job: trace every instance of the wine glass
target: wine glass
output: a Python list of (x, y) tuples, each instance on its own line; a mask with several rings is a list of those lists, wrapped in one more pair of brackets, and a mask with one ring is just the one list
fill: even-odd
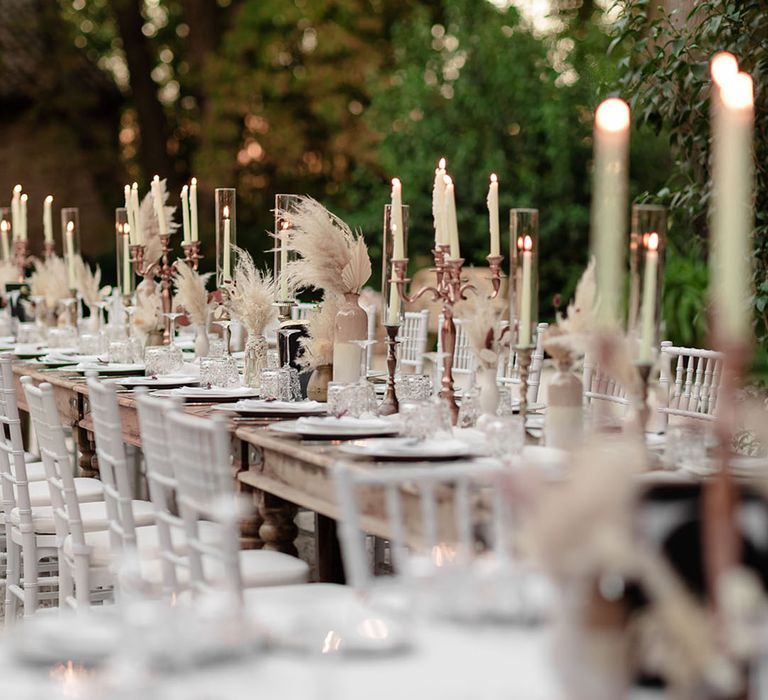
[(451, 434), (451, 418), (447, 403), (443, 400), (442, 391), (442, 382), (443, 368), (445, 359), (452, 357), (451, 353), (432, 351), (434, 352), (424, 353), (424, 358), (433, 363), (435, 375), (434, 378), (434, 389), (433, 396), (431, 400), (435, 408), (435, 413), (436, 419), (439, 424), (439, 430)]
[(231, 333), (231, 327), (232, 321), (228, 319), (220, 319), (212, 322), (223, 329), (224, 345), (224, 352), (227, 357), (231, 355), (230, 345)]
[(66, 297), (61, 300), (62, 305), (65, 307), (67, 325), (75, 328), (75, 332), (77, 332), (77, 324), (74, 317), (74, 306), (78, 303), (78, 299), (74, 297)]
[(184, 314), (176, 312), (167, 312), (163, 313), (164, 317), (169, 319), (170, 323), (169, 338), (169, 345), (173, 347), (174, 343), (176, 330), (176, 319)]
[(96, 302), (97, 312), (98, 313), (97, 320), (97, 327), (99, 331), (103, 330), (103, 329), (106, 324), (106, 320), (104, 312), (108, 305), (107, 301), (102, 299)]

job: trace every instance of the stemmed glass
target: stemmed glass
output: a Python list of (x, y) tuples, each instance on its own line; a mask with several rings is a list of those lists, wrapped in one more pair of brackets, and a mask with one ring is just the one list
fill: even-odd
[(77, 333), (77, 324), (73, 316), (73, 311), (75, 306), (78, 302), (78, 299), (74, 297), (67, 297), (63, 299), (62, 298), (61, 302), (65, 308), (66, 313), (67, 325), (72, 327), (75, 329), (75, 333)]
[(349, 341), (360, 347), (361, 354), (361, 363), (359, 379), (358, 382), (361, 413), (366, 413), (374, 410), (376, 403), (376, 395), (374, 385), (369, 382), (367, 377), (368, 371), (368, 348), (376, 343), (376, 340), (368, 339), (356, 340)]
[(164, 317), (169, 319), (170, 323), (169, 338), (169, 346), (174, 346), (175, 337), (176, 331), (176, 319), (184, 314), (176, 312), (167, 312), (163, 313)]
[(176, 312), (164, 312), (163, 316), (169, 319), (170, 323), (169, 336), (169, 343), (167, 348), (170, 370), (170, 374), (181, 370), (183, 365), (183, 355), (181, 350), (175, 343), (176, 319), (184, 314)]
[(450, 433), (451, 431), (451, 418), (447, 403), (443, 400), (442, 393), (442, 381), (443, 367), (445, 359), (451, 357), (451, 353), (434, 351), (432, 352), (424, 353), (424, 358), (433, 363), (434, 371), (434, 388), (433, 395), (431, 400), (435, 409), (435, 413), (438, 418), (440, 424), (440, 428)]
[(224, 353), (226, 357), (231, 355), (230, 343), (231, 335), (231, 320), (227, 319), (220, 319), (213, 322), (216, 326), (217, 325), (223, 329), (224, 347)]
[(102, 331), (106, 324), (106, 320), (104, 312), (108, 305), (108, 302), (103, 299), (95, 303), (98, 310), (97, 325), (98, 331)]

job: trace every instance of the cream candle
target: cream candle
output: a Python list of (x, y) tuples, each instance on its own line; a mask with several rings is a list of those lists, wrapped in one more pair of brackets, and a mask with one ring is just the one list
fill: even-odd
[(28, 218), (27, 213), (28, 195), (25, 193), (20, 196), (20, 225), (17, 238), (21, 241), (27, 241), (28, 237)]
[(18, 183), (13, 190), (11, 205), (11, 235), (14, 239), (18, 236), (18, 232), (20, 224), (20, 199), (22, 192), (22, 186)]
[(281, 234), (279, 239), (280, 253), (280, 268), (279, 275), (280, 301), (289, 301), (288, 278), (286, 269), (288, 264), (288, 239), (290, 228), (289, 222), (284, 220), (281, 224)]
[(130, 245), (135, 243), (135, 228), (133, 220), (133, 212), (131, 198), (131, 189), (129, 185), (124, 186), (124, 195), (126, 214), (129, 226)]
[(490, 182), (489, 191), (487, 197), (487, 206), (489, 213), (490, 245), (490, 256), (500, 256), (500, 236), (499, 215), (498, 192), (498, 180), (496, 174), (490, 175)]
[(460, 251), (455, 200), (454, 184), (450, 176), (446, 175), (444, 179), (445, 183), (446, 215), (446, 221), (448, 236), (448, 241), (450, 244), (450, 258), (455, 259), (460, 258)]
[(53, 197), (49, 195), (44, 199), (43, 218), (44, 241), (47, 243), (53, 243), (52, 210)]
[(199, 240), (198, 227), (197, 187), (197, 182), (196, 178), (192, 178), (191, 180), (189, 196), (190, 196), (190, 216), (191, 240), (195, 241)]
[[(131, 294), (131, 281), (132, 271), (130, 249), (129, 235), (122, 235), (120, 240), (121, 240), (123, 252), (122, 256), (123, 270), (122, 274), (123, 288), (123, 293), (126, 297)], [(129, 229), (130, 234), (130, 224), (125, 224)]]
[(132, 231), (135, 231), (134, 240), (134, 244), (139, 245), (143, 244), (143, 230), (142, 226), (138, 190), (138, 186), (136, 182), (134, 182), (131, 189), (131, 199), (133, 215), (133, 224)]
[(712, 238), (710, 259), (711, 275), (711, 291), (716, 310), (716, 332), (719, 340), (735, 340), (747, 338), (751, 332), (751, 306), (749, 302), (752, 276), (751, 261), (751, 238), (754, 218), (753, 207), (754, 174), (753, 169), (754, 93), (752, 78), (746, 73), (732, 74), (731, 70), (713, 63), (713, 76), (719, 89), (719, 101), (716, 90), (715, 99), (717, 106), (713, 111), (713, 193), (711, 215)]
[(629, 106), (622, 99), (610, 98), (600, 104), (596, 112), (594, 136), (594, 181), (592, 205), (592, 247), (595, 258), (600, 317), (601, 322), (609, 325), (618, 322), (619, 314), (627, 221), (628, 157), (630, 114)]
[(640, 363), (651, 363), (653, 359), (653, 353), (656, 341), (655, 334), (657, 296), (657, 286), (659, 259), (659, 237), (657, 232), (650, 232), (645, 243), (645, 263), (641, 311), (641, 330), (639, 354)]
[(9, 222), (3, 219), (0, 223), (0, 250), (2, 253), (2, 257), (3, 261), (10, 261), (9, 227)]
[(433, 219), (435, 234), (435, 245), (447, 244), (448, 240), (446, 230), (446, 203), (445, 199), (446, 179), (446, 162), (445, 158), (441, 158), (435, 171), (435, 178), (433, 186), (433, 198), (432, 205)]
[(182, 226), (183, 226), (183, 239), (184, 243), (189, 243), (191, 240), (190, 224), (189, 209), (189, 200), (188, 185), (183, 185), (181, 192)]
[(229, 281), (232, 279), (231, 270), (231, 221), (229, 215), (229, 207), (225, 205), (223, 208), (223, 236), (222, 259), (222, 276), (225, 281)]
[(168, 234), (167, 223), (165, 215), (164, 204), (159, 176), (155, 175), (152, 182), (152, 191), (155, 213), (158, 220), (159, 234), (162, 236)]
[(519, 243), (522, 257), (522, 284), (520, 310), (519, 331), (518, 341), (519, 345), (524, 346), (530, 345), (531, 341), (531, 311), (532, 289), (532, 254), (533, 242), (531, 236), (526, 234)]
[[(390, 216), (390, 234), (392, 238), (392, 259), (403, 259), (405, 255), (404, 232), (402, 206), (402, 186), (399, 179), (395, 178), (392, 181)], [(401, 300), (396, 285), (390, 285), (389, 295), (388, 316), (387, 321), (389, 325), (399, 325), (400, 320)]]
[(67, 260), (68, 280), (70, 290), (74, 290), (77, 289), (77, 279), (75, 263), (74, 236), (75, 236), (74, 223), (70, 221), (66, 224), (65, 237), (65, 247)]

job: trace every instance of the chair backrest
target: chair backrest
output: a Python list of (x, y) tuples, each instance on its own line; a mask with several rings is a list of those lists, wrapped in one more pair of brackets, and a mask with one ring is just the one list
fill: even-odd
[(366, 504), (380, 500), (371, 498), (372, 491), (382, 494), (384, 499), (385, 532), (378, 532), (390, 540), (392, 559), (396, 576), (408, 576), (407, 549), (411, 548), (427, 554), (433, 561), (441, 556), (473, 557), (480, 554), (494, 554), (500, 561), (509, 560), (511, 548), (511, 512), (505, 499), (503, 486), (504, 472), (502, 467), (472, 463), (427, 467), (414, 467), (367, 469), (354, 464), (335, 464), (333, 472), (342, 515), (340, 532), (346, 573), (351, 584), (362, 589), (373, 584), (373, 576), (368, 564), (363, 534), (367, 517)]
[(57, 546), (61, 547), (68, 534), (72, 536), (73, 552), (87, 551), (80, 508), (75, 488), (73, 459), (67, 448), (64, 430), (59, 417), (52, 386), (46, 382), (35, 387), (31, 377), (23, 377), (21, 380), (35, 432), (49, 487), (57, 541)]
[[(225, 587), (242, 603), (242, 577), (239, 558), (238, 505), (233, 484), (230, 462), (229, 437), (226, 420), (218, 417), (211, 419), (192, 416), (179, 411), (169, 413), (166, 418), (167, 438), (174, 457), (173, 461), (178, 487), (178, 502), (186, 533), (189, 559), (190, 585), (193, 593), (201, 593), (212, 589)], [(202, 541), (198, 524), (200, 518), (218, 525), (221, 537), (218, 542)], [(211, 576), (219, 568), (220, 577)]]
[(584, 388), (585, 403), (588, 405), (595, 401), (599, 401), (615, 404), (626, 407), (631, 403), (624, 387), (598, 369), (589, 351), (584, 357), (583, 376), (582, 380)]
[[(0, 433), (0, 499), (0, 510), (8, 514), (14, 507), (18, 507), (21, 530), (29, 532), (33, 531), (29, 490), (24, 451), (22, 430), (14, 384), (12, 368), (13, 358), (11, 354), (0, 354)], [(6, 523), (10, 523), (10, 519), (6, 517)]]
[(126, 547), (132, 548), (136, 546), (136, 528), (132, 504), (133, 498), (133, 466), (127, 458), (122, 436), (120, 411), (115, 383), (100, 382), (95, 373), (87, 378), (87, 383), (95, 438), (96, 452), (109, 524), (111, 545), (115, 553)]
[(706, 420), (714, 420), (716, 413), (722, 376), (723, 354), (715, 351), (694, 348), (676, 347), (669, 341), (663, 341), (661, 345), (661, 372), (659, 381), (662, 396), (659, 411), (667, 422), (669, 414)]
[(151, 396), (144, 387), (139, 387), (135, 392), (140, 433), (150, 497), (153, 507), (160, 551), (164, 593), (169, 596), (178, 591), (178, 567), (188, 570), (189, 564), (187, 556), (179, 553), (180, 548), (174, 546), (174, 531), (178, 542), (184, 531), (184, 524), (177, 512), (176, 504), (178, 484), (174, 472), (171, 447), (168, 438), (170, 431), (167, 424), (169, 414), (182, 409), (183, 401), (177, 397), (167, 399)]
[[(537, 402), (540, 388), (544, 356), (543, 342), (545, 333), (548, 327), (548, 323), (541, 322), (537, 326), (533, 340), (534, 345), (528, 379), (528, 404)], [(506, 362), (500, 363), (499, 372), (499, 383), (506, 385), (520, 384), (517, 353), (511, 347)]]
[(400, 343), (399, 361), (401, 366), (408, 366), (414, 368), (415, 373), (419, 374), (423, 373), (424, 365), (424, 354), (427, 350), (429, 323), (429, 309), (416, 312), (405, 312), (402, 326), (400, 330)]
[[(456, 338), (452, 364), (452, 369), (454, 374), (459, 374), (469, 375), (474, 371), (475, 365), (474, 355), (471, 350), (468, 336), (464, 328), (462, 319), (453, 318), (456, 331)], [(442, 312), (438, 318), (437, 351), (439, 353), (443, 352), (441, 330), (444, 319)]]
[(296, 302), (291, 308), (291, 320), (307, 320), (308, 318), (319, 310), (319, 304), (312, 302)]

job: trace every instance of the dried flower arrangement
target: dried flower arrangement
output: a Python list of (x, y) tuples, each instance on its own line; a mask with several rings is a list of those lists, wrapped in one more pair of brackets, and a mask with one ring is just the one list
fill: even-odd
[(211, 306), (206, 285), (212, 273), (199, 274), (188, 265), (183, 263), (177, 266), (174, 277), (175, 296), (174, 307), (179, 306), (183, 308), (192, 324), (198, 326), (207, 326), (209, 313)]
[(305, 371), (313, 370), (319, 367), (333, 364), (334, 322), (339, 305), (339, 300), (338, 296), (326, 294), (317, 311), (310, 316), (307, 321), (307, 337), (300, 338), (299, 342), (303, 351), (299, 359), (300, 364)]
[(275, 290), (275, 283), (270, 272), (258, 270), (250, 254), (242, 249), (237, 249), (237, 262), (233, 277), (232, 284), (227, 287), (227, 293), (225, 297), (225, 305), (232, 318), (240, 322), (249, 335), (262, 336), (266, 328), (276, 318), (276, 310), (274, 306)]

